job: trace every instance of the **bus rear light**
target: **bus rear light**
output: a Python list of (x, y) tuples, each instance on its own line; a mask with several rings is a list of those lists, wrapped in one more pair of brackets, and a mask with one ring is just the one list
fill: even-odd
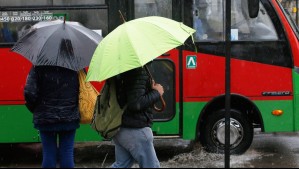
[(273, 110), (272, 113), (272, 115), (276, 116), (280, 116), (284, 113), (283, 112), (282, 110)]

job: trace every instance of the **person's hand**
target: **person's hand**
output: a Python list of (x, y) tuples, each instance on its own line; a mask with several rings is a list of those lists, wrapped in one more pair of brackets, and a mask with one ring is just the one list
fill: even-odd
[(154, 79), (152, 82), (152, 89), (157, 90), (161, 96), (164, 94), (164, 89), (162, 85), (157, 83), (155, 83)]

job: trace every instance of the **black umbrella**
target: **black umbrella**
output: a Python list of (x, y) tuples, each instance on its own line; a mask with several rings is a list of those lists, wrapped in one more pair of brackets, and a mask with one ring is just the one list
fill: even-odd
[(91, 59), (96, 48), (98, 44), (102, 39), (102, 36), (95, 32), (83, 26), (79, 22), (74, 22), (57, 20), (55, 21), (43, 21), (36, 24), (32, 26), (31, 30), (25, 35), (15, 44), (11, 50), (23, 56), (32, 62), (33, 65), (39, 65), (58, 66), (63, 67), (77, 71), (88, 66), (89, 66)]

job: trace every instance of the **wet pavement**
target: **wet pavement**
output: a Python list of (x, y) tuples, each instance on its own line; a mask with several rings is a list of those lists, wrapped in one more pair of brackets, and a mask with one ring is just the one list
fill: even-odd
[[(0, 168), (39, 168), (42, 160), (42, 147), (40, 143), (25, 143), (23, 144), (0, 144)], [(105, 168), (109, 167), (114, 161), (114, 147), (111, 142), (105, 141), (107, 142), (96, 142), (80, 143), (76, 143), (75, 148), (75, 158), (76, 168)], [(155, 145), (157, 152), (158, 158), (163, 161), (166, 161), (174, 156), (179, 154), (191, 152), (193, 149), (193, 143), (189, 141), (179, 140), (156, 140)]]
[[(236, 156), (232, 154), (230, 164), (231, 168), (299, 168), (299, 133), (279, 133), (265, 134), (257, 132), (255, 135), (252, 146), (250, 148), (245, 154)], [(155, 145), (158, 157), (161, 162), (161, 168), (224, 168), (224, 155), (208, 153), (203, 150), (200, 144), (181, 140), (155, 140)], [(0, 168), (28, 168), (26, 167), (40, 168), (42, 157), (40, 144), (0, 144)], [(109, 142), (91, 142), (87, 143), (77, 143), (75, 150), (75, 160), (77, 168), (106, 168), (110, 166), (114, 160), (114, 146)], [(139, 166), (135, 165), (134, 168)]]

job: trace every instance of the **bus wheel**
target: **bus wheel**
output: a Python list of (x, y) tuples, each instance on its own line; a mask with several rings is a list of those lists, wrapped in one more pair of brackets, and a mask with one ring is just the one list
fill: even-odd
[[(206, 151), (214, 153), (224, 153), (225, 147), (225, 111), (226, 110), (222, 109), (211, 115), (206, 119), (201, 129), (200, 136), (200, 140), (202, 145)], [(253, 128), (251, 123), (247, 116), (243, 114), (237, 110), (231, 109), (230, 135), (230, 154), (242, 154), (247, 151), (250, 146), (252, 142), (253, 136)]]

